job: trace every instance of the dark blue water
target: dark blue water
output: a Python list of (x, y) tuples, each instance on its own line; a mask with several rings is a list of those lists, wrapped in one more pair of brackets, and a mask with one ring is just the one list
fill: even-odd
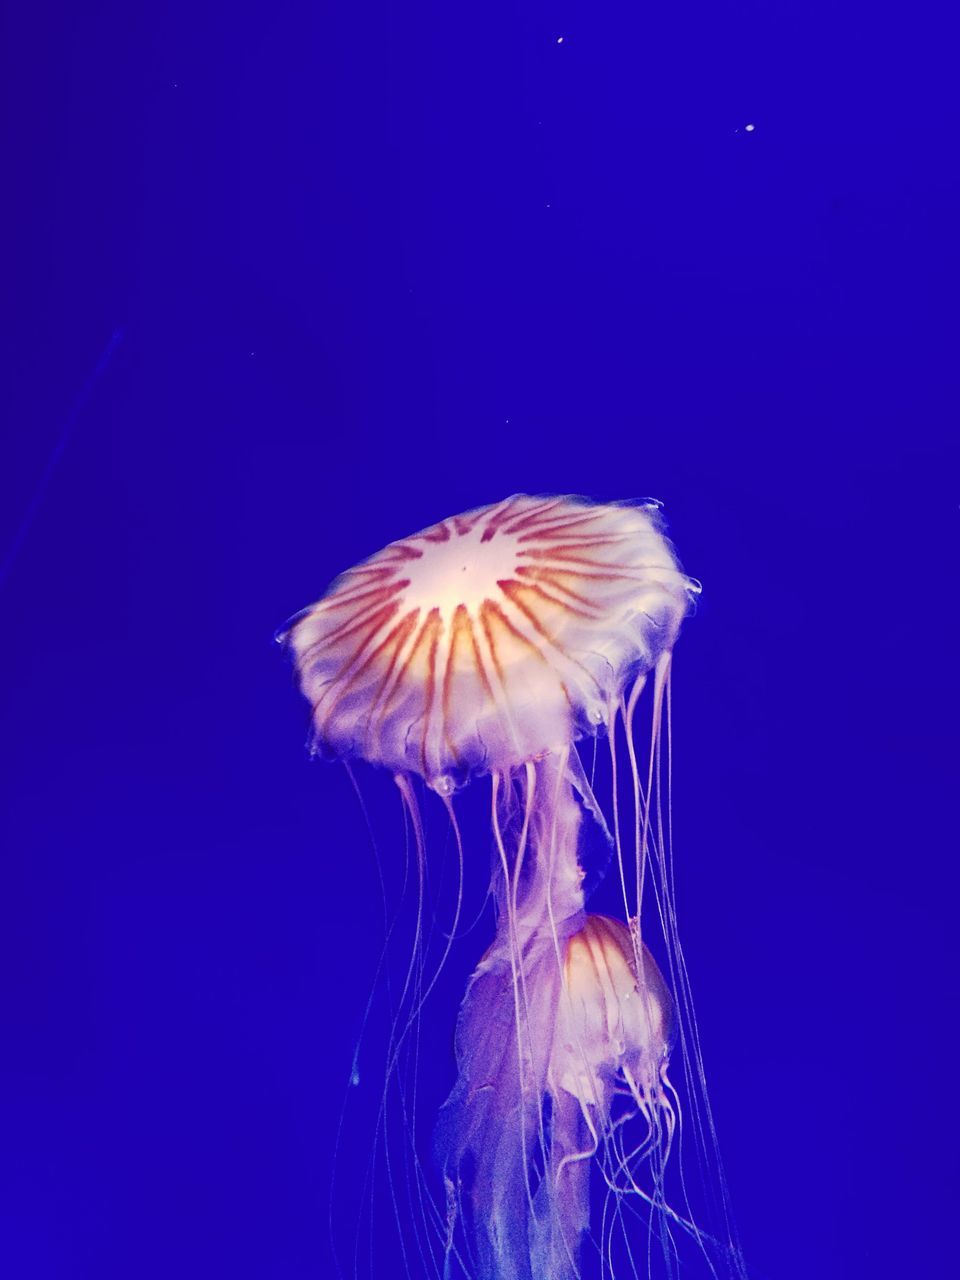
[[(2, 42), (5, 246), (0, 553), (3, 579), (0, 1268), (16, 1280), (157, 1277), (296, 1279), (331, 1275), (326, 1205), (337, 1118), (384, 929), (379, 883), (362, 813), (343, 771), (305, 761), (306, 714), (271, 633), (349, 563), (434, 520), (517, 490), (659, 497), (684, 566), (705, 588), (678, 646), (674, 677), (677, 892), (721, 1143), (747, 1258), (758, 1278), (945, 1276), (955, 1263), (955, 818), (957, 180), (952, 50), (934, 3), (888, 15), (881, 6), (309, 4), (61, 6), (40, 1), (7, 14)], [(425, 1031), (424, 1103), (450, 1086), (452, 1024), (463, 980), (485, 943), (482, 928), (459, 943)], [(393, 892), (403, 843), (399, 806), (384, 778), (358, 773)], [(341, 1157), (346, 1184), (360, 1185), (370, 1152), (357, 1141)], [(402, 1274), (385, 1235), (380, 1274)]]

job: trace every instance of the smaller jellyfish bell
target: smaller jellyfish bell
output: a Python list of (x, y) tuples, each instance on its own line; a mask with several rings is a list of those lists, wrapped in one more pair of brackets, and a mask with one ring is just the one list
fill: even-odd
[(672, 1024), (672, 1000), (662, 976), (645, 944), (635, 943), (626, 925), (606, 916), (590, 914), (581, 930), (567, 940), (563, 970), (563, 994), (559, 1004), (549, 1075), (553, 1092), (562, 1089), (578, 1099), (583, 1108), (609, 1112), (611, 1094), (620, 1084), (625, 1085), (638, 1108), (646, 1112), (651, 1100), (659, 1097), (662, 1076), (667, 1064)]
[[(531, 1255), (550, 1277), (577, 1277), (580, 1244), (590, 1225), (589, 1181), (592, 1158), (599, 1155), (611, 1193), (639, 1193), (654, 1201), (673, 1135), (674, 1115), (665, 1086), (672, 1025), (672, 998), (650, 952), (620, 921), (593, 913), (566, 942), (546, 1084), (551, 1119), (545, 1173), (537, 1193), (531, 1235)], [(640, 1135), (629, 1122), (641, 1118)], [(650, 1176), (643, 1177), (642, 1165), (650, 1166)]]

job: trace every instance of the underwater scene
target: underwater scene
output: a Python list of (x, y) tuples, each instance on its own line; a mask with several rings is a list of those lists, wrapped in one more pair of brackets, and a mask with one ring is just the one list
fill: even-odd
[(6, 242), (0, 460), (0, 602), (5, 678), (0, 687), (0, 1272), (14, 1280), (869, 1280), (954, 1274), (958, 1127), (953, 1085), (957, 875), (958, 192), (954, 55), (938, 5), (890, 13), (861, 4), (763, 5), (270, 3), (69, 6), (40, 0), (3, 17)]

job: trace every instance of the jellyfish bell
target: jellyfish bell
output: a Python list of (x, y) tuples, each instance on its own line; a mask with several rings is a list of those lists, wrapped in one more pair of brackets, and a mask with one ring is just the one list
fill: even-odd
[[(640, 942), (638, 949), (627, 927), (615, 919), (591, 913), (579, 931), (567, 940), (552, 1044), (547, 1071), (547, 1089), (553, 1121), (547, 1170), (540, 1186), (534, 1254), (548, 1258), (547, 1275), (576, 1275), (580, 1240), (589, 1231), (589, 1164), (603, 1147), (606, 1175), (613, 1186), (627, 1182), (637, 1189), (638, 1166), (647, 1161), (655, 1166), (651, 1186), (655, 1186), (673, 1136), (674, 1115), (666, 1085), (672, 1021), (672, 1000), (650, 951)], [(630, 1119), (643, 1118), (643, 1133), (626, 1144), (620, 1140)]]
[(655, 507), (518, 496), (448, 520), (393, 544), (342, 575), (318, 603), (303, 613), (283, 636), (294, 653), (302, 689), (312, 705), (315, 743), (337, 755), (358, 756), (394, 770), (416, 772), (441, 791), (477, 772), (504, 770), (564, 749), (576, 737), (606, 725), (630, 673), (651, 668), (671, 648), (695, 585), (682, 574), (663, 535)]
[[(673, 909), (668, 843), (659, 797), (660, 731), (673, 646), (697, 585), (681, 572), (653, 504), (593, 503), (581, 498), (514, 496), (401, 539), (344, 574), (283, 633), (312, 714), (313, 745), (322, 754), (379, 764), (394, 773), (415, 835), (420, 877), (417, 923), (423, 918), (424, 836), (411, 779), (419, 776), (443, 801), (453, 824), (462, 874), (464, 847), (454, 813), (454, 792), (479, 775), (489, 775), (495, 935), (468, 984), (456, 1030), (457, 1081), (441, 1113), (435, 1145), (445, 1186), (445, 1206), (425, 1212), (419, 1248), (443, 1273), (485, 1280), (575, 1280), (590, 1233), (590, 1169), (594, 1165), (617, 1200), (633, 1196), (666, 1213), (663, 1171), (673, 1138), (675, 1111), (666, 1071), (675, 1022), (686, 1053), (698, 1054)], [(586, 893), (608, 864), (591, 865), (583, 822), (601, 831), (615, 853), (626, 923), (585, 912)], [(640, 933), (649, 854), (671, 988), (688, 1020), (685, 1039), (671, 993)], [(388, 1070), (433, 986), (412, 961), (403, 986)], [(609, 745), (613, 785), (606, 814), (579, 759), (578, 742), (604, 735)], [(652, 672), (651, 728), (644, 764), (633, 740), (633, 711)], [(632, 833), (618, 798), (618, 736), (626, 741)], [(610, 1226), (604, 1215), (600, 1249), (611, 1275)], [(460, 896), (441, 964), (457, 936)]]
[(552, 1093), (561, 1089), (577, 1099), (585, 1110), (609, 1110), (611, 1091), (623, 1084), (641, 1110), (658, 1103), (667, 1066), (672, 1030), (672, 1002), (668, 988), (648, 948), (640, 942), (638, 970), (636, 946), (627, 926), (615, 919), (597, 914), (588, 915), (581, 929), (567, 940), (563, 965), (563, 994), (559, 1004), (548, 1070)]

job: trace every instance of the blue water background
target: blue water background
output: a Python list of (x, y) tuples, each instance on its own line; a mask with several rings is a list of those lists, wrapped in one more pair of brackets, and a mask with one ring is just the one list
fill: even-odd
[[(377, 872), (360, 809), (342, 770), (306, 762), (306, 715), (271, 632), (348, 564), (433, 520), (519, 490), (660, 498), (685, 568), (705, 584), (700, 608), (681, 635), (675, 670), (675, 807), (681, 920), (724, 1157), (747, 1257), (759, 1278), (946, 1276), (956, 1263), (956, 825), (955, 821), (957, 177), (953, 59), (940, 5), (720, 4), (38, 4), (7, 11), (1, 84), (6, 176), (0, 556), (9, 553), (2, 590), (2, 897), (0, 901), (0, 1269), (13, 1280), (169, 1277), (296, 1280), (330, 1275), (326, 1199), (337, 1117), (383, 932)], [(458, 987), (483, 946), (484, 928), (459, 945), (430, 1021), (424, 1088), (443, 1094)], [(377, 832), (400, 831), (398, 807), (384, 779), (358, 774)], [(360, 1176), (367, 1152), (347, 1151), (346, 1180)]]

